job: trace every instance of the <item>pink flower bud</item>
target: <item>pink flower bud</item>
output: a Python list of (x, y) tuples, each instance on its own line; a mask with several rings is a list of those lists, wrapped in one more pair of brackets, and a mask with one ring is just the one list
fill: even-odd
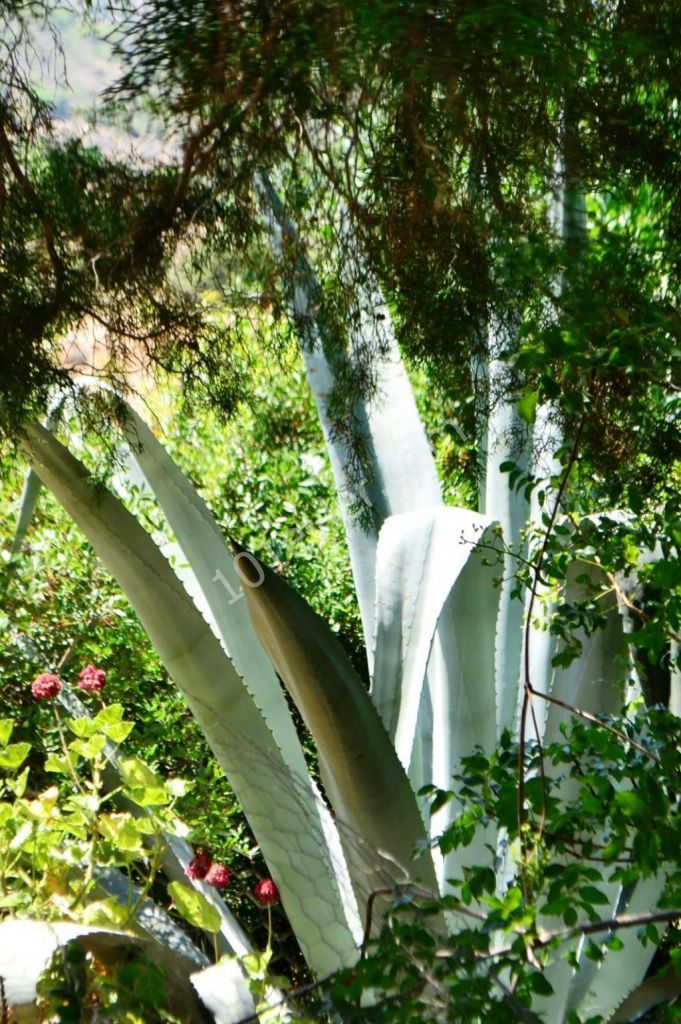
[(37, 676), (33, 682), (31, 687), (33, 696), (37, 699), (51, 699), (57, 696), (60, 692), (62, 684), (60, 678), (54, 674), (44, 673)]
[(267, 905), (271, 905), (279, 901), (279, 892), (275, 883), (271, 878), (266, 878), (258, 881), (255, 886), (253, 892), (255, 897), (258, 901)]
[(106, 676), (105, 671), (92, 665), (88, 665), (80, 674), (79, 689), (91, 692), (98, 692), (102, 690), (105, 684)]
[(218, 888), (225, 888), (229, 885), (230, 879), (230, 874), (228, 868), (222, 865), (213, 864), (208, 871), (205, 877), (206, 882)]
[(205, 879), (212, 865), (211, 859), (208, 853), (202, 849), (198, 849), (186, 868), (186, 873), (189, 878), (193, 880), (200, 880)]

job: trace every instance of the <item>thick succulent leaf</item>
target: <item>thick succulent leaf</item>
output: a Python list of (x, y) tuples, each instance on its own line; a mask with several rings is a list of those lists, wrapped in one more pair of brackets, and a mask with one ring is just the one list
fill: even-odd
[(238, 561), (228, 549), (213, 517), (203, 500), (140, 417), (128, 405), (123, 405), (123, 428), (131, 446), (132, 456), (169, 523), (203, 599), (203, 604), (225, 649), (270, 727), (290, 769), (303, 777), (307, 771), (303, 752), (281, 686), (260, 642), (252, 627), (243, 596), (244, 584)]
[(340, 893), (336, 871), (320, 820), (325, 811), (308, 777), (300, 779), (291, 771), (260, 712), (228, 658), (149, 535), (112, 494), (93, 489), (84, 467), (46, 431), (35, 425), (27, 425), (23, 445), (35, 470), (84, 532), (131, 602), (172, 679), (177, 683), (237, 794), (282, 894), (283, 903), (311, 969), (324, 974), (354, 960), (356, 936), (361, 925), (349, 901), (349, 893)]
[[(380, 533), (377, 564), (376, 651), (372, 696), (404, 766), (409, 768), (413, 788), (429, 783), (447, 789), (463, 758), (479, 746), (491, 754), (496, 738), (494, 639), (498, 615), (499, 589), (494, 584), (494, 551), (475, 549), (478, 543), (495, 548), (495, 524), (485, 517), (463, 509), (436, 507), (389, 518)], [(480, 862), (488, 836), (480, 834), (468, 848), (451, 853), (445, 861), (435, 856), (441, 886), (447, 877), (459, 877), (462, 866)], [(433, 837), (443, 832), (459, 809), (452, 801), (431, 818), (428, 826)]]
[[(216, 1024), (239, 1024), (254, 1017), (256, 1009), (253, 997), (244, 979), (241, 969), (236, 961), (227, 959), (193, 974), (190, 979), (192, 985), (198, 994), (202, 1002), (212, 1014)], [(270, 1019), (263, 1014), (262, 1020)]]
[(100, 962), (115, 965), (130, 948), (138, 948), (151, 960), (163, 968), (165, 972), (169, 1004), (177, 1016), (188, 1024), (205, 1024), (205, 1012), (189, 980), (197, 965), (166, 947), (125, 933), (90, 927), (70, 922), (44, 922), (20, 919), (6, 919), (0, 923), (0, 975), (3, 979), (5, 999), (13, 1021), (37, 1021), (41, 1019), (36, 1004), (38, 981), (57, 951), (72, 941), (77, 941), (86, 949), (95, 953)]
[[(34, 514), (41, 488), (40, 480), (33, 470), (29, 468), (26, 473), (23, 487), (19, 502), (19, 511), (13, 539), (10, 551), (10, 557), (14, 559), (23, 546), (27, 532)], [(46, 421), (46, 429), (54, 431), (60, 417), (63, 403), (59, 402), (50, 412)]]
[[(442, 766), (448, 785), (453, 761), (446, 749), (453, 743), (466, 753), (466, 743), (487, 742), (495, 735), (494, 667), (488, 655), (493, 649), (498, 597), (492, 573), (475, 547), (478, 542), (494, 546), (493, 524), (489, 519), (464, 509), (435, 507), (390, 517), (384, 525), (379, 539), (376, 586), (376, 652), (371, 695), (402, 762), (407, 768), (411, 761), (428, 662), (433, 665), (429, 680), (433, 727), (439, 738), (433, 744), (433, 761)], [(462, 708), (465, 701), (480, 702), (474, 713), (469, 703), (474, 725)], [(446, 625), (437, 637), (437, 627), (447, 603), (448, 612)], [(448, 665), (443, 657), (443, 644), (448, 647)], [(456, 588), (458, 599), (447, 602)]]
[[(583, 1021), (599, 1015), (608, 1022), (627, 996), (634, 991), (643, 980), (656, 950), (656, 944), (649, 942), (644, 946), (636, 928), (619, 929), (617, 934), (624, 946), (618, 951), (607, 951), (603, 960), (594, 972), (586, 990), (578, 1000), (571, 1000), (569, 1009), (574, 1009)], [(664, 879), (656, 877), (642, 880), (635, 885), (632, 895), (622, 899), (617, 909), (618, 914), (636, 915), (654, 910), (660, 900), (664, 887)]]
[[(372, 662), (375, 558), (379, 527), (388, 516), (443, 502), (431, 450), (415, 404), (411, 386), (394, 338), (388, 308), (365, 266), (356, 279), (366, 282), (357, 297), (357, 325), (351, 329), (349, 350), (346, 354), (332, 353), (316, 313), (321, 289), (309, 264), (302, 256), (298, 261), (292, 305), (293, 316), (299, 332), (303, 358), (329, 452), (346, 531), (370, 666)], [(372, 364), (373, 382), (370, 397), (357, 401), (353, 410), (353, 427), (358, 433), (368, 463), (358, 483), (356, 457), (333, 418), (329, 400), (338, 384), (339, 376), (361, 351), (376, 353)], [(259, 186), (275, 245), (281, 246), (282, 236), (295, 237), (295, 229), (287, 219), (281, 200), (268, 178), (261, 174)], [(372, 526), (358, 520), (357, 509), (369, 505), (374, 522)], [(354, 249), (349, 239), (348, 250)]]
[(671, 965), (665, 972), (647, 979), (631, 992), (617, 1010), (611, 1020), (613, 1024), (629, 1024), (634, 1021), (644, 1020), (648, 1011), (657, 1006), (669, 1002), (676, 1001), (681, 995), (681, 979)]
[(29, 469), (26, 474), (23, 488), (19, 504), (19, 512), (13, 540), (10, 551), (11, 557), (15, 557), (22, 548), (30, 522), (33, 516), (41, 488), (40, 480), (34, 472)]
[(509, 552), (503, 558), (503, 570), (497, 574), (504, 577), (500, 587), (498, 620), (495, 642), (495, 668), (497, 703), (496, 721), (498, 734), (513, 727), (517, 711), (521, 667), (524, 612), (522, 602), (512, 597), (514, 583), (512, 577), (519, 567), (513, 553), (525, 555), (526, 546), (522, 538), (530, 513), (530, 503), (524, 489), (511, 488), (509, 473), (500, 469), (504, 463), (513, 463), (526, 473), (531, 461), (528, 426), (519, 415), (517, 402), (508, 396), (511, 389), (508, 365), (501, 355), (514, 346), (514, 326), (494, 322), (490, 325), (485, 355), (473, 361), (473, 373), (477, 386), (486, 397), (486, 409), (478, 424), (478, 440), (483, 456), (483, 470), (479, 485), (479, 511), (499, 523), (502, 536)]
[[(582, 642), (582, 653), (568, 666), (554, 668), (550, 680), (548, 692), (569, 704), (592, 714), (618, 714), (624, 700), (631, 700), (640, 693), (638, 680), (629, 670), (630, 654), (626, 638), (627, 622), (614, 596), (602, 608), (607, 616), (606, 626), (587, 637), (582, 633), (577, 635)], [(601, 968), (578, 949), (579, 970), (575, 973), (565, 961), (554, 963), (546, 972), (554, 991), (554, 995), (538, 1000), (548, 1019), (561, 1020), (578, 1003)], [(560, 725), (571, 720), (571, 712), (537, 698), (535, 702), (535, 712), (545, 744), (560, 741)], [(584, 588), (576, 579), (591, 570), (575, 562), (569, 570), (564, 599), (570, 603), (583, 596)], [(623, 898), (622, 885), (604, 880), (598, 887), (609, 900), (610, 913), (616, 913)], [(561, 789), (561, 798), (568, 803), (576, 796), (577, 784), (566, 780)], [(548, 928), (559, 926), (561, 922), (550, 920), (541, 923)], [(620, 954), (607, 951), (606, 958), (616, 961)], [(530, 652), (534, 650), (537, 634), (532, 631)], [(559, 647), (554, 643), (551, 650), (556, 651)], [(544, 668), (543, 662), (536, 675)], [(550, 617), (551, 608), (545, 614)], [(622, 993), (620, 976), (620, 998)]]
[[(263, 565), (264, 580), (260, 586), (247, 589), (246, 596), (253, 624), (278, 672), (294, 700), (316, 742), (323, 783), (337, 817), (351, 832), (344, 835), (347, 850), (349, 838), (362, 841), (362, 856), (376, 861), (375, 871), (384, 870), (393, 875), (395, 865), (406, 880), (409, 876), (434, 889), (435, 880), (431, 856), (427, 850), (413, 863), (411, 858), (417, 843), (426, 837), (416, 799), (372, 700), (330, 628), (288, 584)], [(361, 892), (366, 891), (367, 866), (359, 879), (357, 875), (357, 861), (352, 858), (353, 881)]]

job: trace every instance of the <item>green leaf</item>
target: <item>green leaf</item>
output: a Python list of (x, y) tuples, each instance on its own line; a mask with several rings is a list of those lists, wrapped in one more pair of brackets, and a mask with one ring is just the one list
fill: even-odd
[(100, 814), (97, 820), (97, 827), (102, 836), (123, 852), (140, 852), (142, 848), (142, 839), (134, 821), (128, 813), (112, 813), (110, 814)]
[(610, 901), (605, 894), (594, 886), (588, 885), (579, 889), (580, 898), (590, 905), (607, 905)]
[(5, 746), (9, 741), (15, 724), (13, 719), (3, 718), (0, 721), (0, 747)]
[(648, 817), (648, 807), (645, 801), (636, 793), (632, 791), (620, 791), (615, 794), (614, 801), (616, 805), (621, 811), (626, 818), (644, 818)]
[(31, 747), (30, 743), (26, 742), (11, 744), (0, 750), (0, 767), (10, 771), (18, 768), (29, 754)]
[(124, 714), (124, 709), (122, 705), (117, 703), (113, 703), (100, 710), (92, 720), (93, 724), (97, 730), (105, 731), (107, 727), (122, 722)]
[(529, 983), (532, 991), (539, 995), (548, 996), (552, 996), (554, 989), (543, 973), (536, 972), (529, 975)]
[[(51, 754), (46, 758), (44, 767), (46, 771), (63, 774), (69, 774), (71, 770), (69, 766), (69, 762), (66, 757), (54, 754)], [(75, 767), (79, 759), (79, 755), (74, 752), (74, 755), (71, 759), (72, 766)]]
[(220, 927), (220, 915), (217, 909), (209, 903), (203, 895), (195, 889), (179, 882), (171, 882), (168, 886), (168, 891), (174, 902), (176, 908), (183, 918), (193, 925), (210, 932), (217, 932)]
[(26, 767), (15, 779), (7, 779), (6, 784), (10, 790), (14, 793), (16, 797), (20, 799), (24, 796), (27, 786), (30, 768)]
[(74, 735), (82, 739), (85, 739), (93, 735), (97, 730), (94, 720), (88, 717), (79, 717), (79, 718), (67, 720), (67, 726)]
[(529, 425), (533, 425), (536, 418), (536, 412), (539, 399), (538, 391), (528, 391), (519, 399), (517, 406), (517, 410), (520, 417)]
[(79, 739), (72, 741), (69, 745), (69, 749), (87, 760), (92, 760), (102, 753), (106, 745), (106, 738), (102, 735), (93, 735), (88, 739)]
[(107, 738), (116, 743), (121, 743), (125, 741), (132, 731), (134, 727), (134, 723), (130, 722), (120, 722), (105, 727), (103, 731)]

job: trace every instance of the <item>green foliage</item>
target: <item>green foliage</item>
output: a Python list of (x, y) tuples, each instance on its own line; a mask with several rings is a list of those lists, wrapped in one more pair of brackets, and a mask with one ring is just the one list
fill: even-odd
[[(587, 934), (587, 956), (598, 962), (606, 949), (617, 950), (628, 917), (612, 921), (605, 908), (611, 898), (602, 890), (613, 882), (628, 884), (662, 870), (666, 883), (660, 912), (650, 907), (635, 924), (643, 942), (658, 942), (667, 910), (672, 918), (681, 914), (680, 821), (677, 798), (679, 774), (679, 719), (663, 710), (648, 712), (640, 705), (624, 709), (623, 716), (588, 725), (577, 720), (566, 729), (560, 742), (528, 750), (525, 764), (528, 825), (533, 844), (530, 854), (531, 905), (519, 882), (499, 890), (494, 862), (499, 851), (489, 848), (487, 862), (466, 869), (462, 878), (449, 880), (449, 891), (437, 901), (427, 900), (415, 889), (395, 887), (382, 933), (367, 943), (363, 956), (352, 972), (342, 972), (324, 990), (331, 1006), (343, 1021), (405, 1022), (410, 1021), (540, 1021), (533, 1007), (535, 997), (552, 993), (546, 971), (550, 964), (563, 959), (576, 964), (574, 938)], [(519, 748), (506, 733), (491, 758), (478, 751), (465, 758), (451, 790), (427, 789), (432, 813), (453, 800), (459, 813), (436, 841), (443, 853), (469, 844), (474, 831), (493, 821), (506, 830), (512, 859), (519, 855), (517, 813)], [(429, 923), (438, 909), (449, 912), (451, 931), (445, 942), (435, 940)], [(678, 930), (669, 931), (665, 944), (674, 964), (678, 959)], [(377, 996), (374, 1005), (359, 1005), (359, 996), (370, 989)], [(578, 924), (578, 911), (586, 912), (586, 923)]]
[[(162, 831), (179, 834), (187, 831), (175, 814), (173, 789), (136, 759), (123, 763), (123, 782), (113, 790), (104, 783), (108, 741), (119, 743), (127, 738), (133, 726), (124, 720), (121, 705), (107, 705), (94, 716), (63, 720), (55, 704), (51, 705), (60, 746), (59, 753), (36, 751), (30, 760), (42, 767), (23, 767), (32, 747), (28, 742), (10, 743), (14, 725), (12, 719), (0, 719), (0, 772), (0, 908), (17, 916), (82, 920), (87, 923), (126, 927), (132, 921), (135, 906), (124, 906), (101, 890), (97, 880), (97, 870), (113, 867), (123, 869), (145, 894), (153, 885), (160, 855), (159, 839)], [(146, 811), (139, 817), (124, 809), (126, 800)], [(49, 781), (47, 787), (41, 787), (41, 776)]]

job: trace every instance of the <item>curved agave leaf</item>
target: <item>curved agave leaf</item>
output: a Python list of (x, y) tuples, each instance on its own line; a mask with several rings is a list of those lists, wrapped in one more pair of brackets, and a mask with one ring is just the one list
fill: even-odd
[(681, 979), (671, 966), (663, 973), (648, 979), (632, 991), (618, 1008), (611, 1020), (613, 1024), (629, 1024), (629, 1022), (643, 1020), (648, 1011), (661, 1004), (677, 1000), (681, 994)]
[(338, 887), (336, 872), (319, 823), (323, 809), (307, 778), (300, 780), (290, 770), (265, 721), (221, 647), (149, 535), (111, 493), (94, 491), (84, 467), (43, 428), (29, 423), (22, 444), (37, 473), (84, 532), (131, 601), (170, 676), (177, 683), (234, 788), (282, 894), (282, 900), (307, 960), (314, 972), (326, 973), (353, 961), (356, 955), (355, 936), (359, 923)]
[[(577, 999), (571, 1000), (569, 1009), (574, 1009), (583, 1021), (599, 1015), (606, 1022), (610, 1020), (624, 1000), (643, 981), (656, 950), (656, 944), (649, 942), (644, 946), (635, 928), (620, 929), (617, 934), (624, 946), (617, 952), (608, 951), (600, 965), (596, 968), (585, 992)], [(619, 914), (637, 914), (649, 912), (657, 906), (664, 888), (664, 878), (655, 877), (638, 881), (630, 896), (621, 900), (617, 910)]]
[(243, 596), (244, 582), (237, 561), (228, 549), (211, 513), (203, 500), (147, 426), (129, 405), (123, 403), (123, 430), (131, 446), (132, 456), (165, 516), (177, 540), (223, 646), (270, 727), (290, 769), (302, 777), (308, 772), (303, 753), (283, 692), (274, 671), (252, 626)]
[(240, 1024), (244, 1021), (255, 1019), (278, 1021), (285, 1019), (280, 1016), (270, 1017), (266, 1011), (261, 1011), (262, 1016), (256, 1016), (256, 1007), (252, 996), (248, 988), (244, 983), (244, 978), (237, 961), (227, 959), (220, 962), (192, 975), (190, 981), (203, 1003), (211, 1012), (216, 1024)]
[[(14, 558), (22, 548), (29, 526), (34, 514), (41, 487), (41, 482), (33, 470), (29, 469), (26, 474), (22, 491), (19, 502), (19, 512), (10, 551), (10, 559)], [(50, 412), (46, 421), (46, 429), (53, 432), (60, 418), (63, 402), (60, 401)]]
[[(426, 837), (415, 796), (374, 705), (341, 646), (327, 624), (284, 581), (263, 565), (264, 582), (245, 591), (253, 625), (279, 674), (300, 711), (316, 743), (324, 786), (337, 816), (363, 844), (365, 853), (381, 857), (384, 869), (389, 864), (400, 866), (410, 876), (435, 890), (435, 879), (432, 860), (427, 850), (412, 864), (413, 849)], [(366, 864), (359, 878), (352, 849), (348, 856), (354, 883), (361, 894), (366, 892)], [(348, 836), (341, 831), (348, 851)]]
[[(429, 783), (447, 789), (463, 758), (479, 746), (491, 754), (496, 740), (494, 640), (498, 617), (499, 589), (494, 586), (494, 573), (488, 553), (475, 550), (478, 542), (495, 547), (495, 522), (465, 509), (434, 507), (389, 518), (381, 531), (378, 548), (376, 602), (376, 651), (372, 697), (415, 787)], [(458, 875), (463, 864), (481, 863), (487, 836), (480, 834), (466, 851), (455, 851), (444, 860), (436, 859), (441, 886), (446, 878)], [(430, 819), (431, 835), (439, 835), (458, 811), (451, 802)]]
[[(198, 889), (217, 911), (221, 920), (221, 927), (217, 938), (220, 953), (242, 956), (251, 951), (250, 943), (216, 888), (196, 879), (189, 879), (185, 872), (195, 852), (181, 837), (162, 833), (162, 867), (169, 880), (181, 881)], [(186, 955), (203, 957), (181, 929), (177, 928), (163, 910), (150, 900), (145, 900), (136, 914), (136, 921), (157, 940), (178, 948), (184, 941), (187, 945)], [(68, 683), (63, 682), (58, 700), (73, 718), (91, 717), (90, 711)], [(104, 782), (108, 789), (117, 789), (120, 777), (118, 747), (108, 740), (105, 749), (107, 760)], [(122, 898), (131, 892), (131, 882), (114, 870), (100, 874), (99, 881), (112, 895)], [(34, 508), (41, 484), (36, 473), (30, 468), (26, 475), (34, 478), (38, 488), (31, 503), (31, 512)], [(127, 809), (137, 816), (147, 813), (146, 809), (130, 802)], [(38, 652), (27, 642), (27, 648), (33, 658)], [(27, 530), (31, 517), (27, 513), (25, 523)], [(138, 893), (128, 901), (135, 904)]]
[[(306, 258), (299, 256), (292, 296), (293, 317), (298, 331), (305, 368), (316, 403), (335, 478), (349, 548), (370, 667), (372, 666), (375, 562), (379, 528), (387, 517), (427, 505), (442, 504), (441, 491), (431, 450), (415, 404), (412, 389), (392, 332), (389, 310), (366, 266), (356, 279), (366, 282), (357, 298), (358, 325), (350, 330), (350, 346), (348, 354), (330, 353), (324, 329), (317, 316), (321, 288)], [(358, 434), (367, 463), (364, 484), (357, 483), (356, 460), (346, 439), (334, 420), (328, 399), (338, 384), (339, 374), (351, 367), (356, 352), (374, 352), (372, 396), (356, 402), (353, 411), (353, 428)], [(280, 197), (265, 174), (259, 174), (258, 188), (265, 206), (274, 246), (281, 247), (283, 237), (296, 238), (296, 229), (288, 220)], [(370, 507), (374, 525), (359, 522), (357, 509)], [(352, 240), (348, 238), (348, 250), (353, 252)]]
[[(458, 612), (460, 621), (446, 624), (455, 630), (458, 647), (450, 651), (450, 666), (445, 665), (439, 652), (440, 671), (430, 673), (430, 693), (434, 730), (443, 725), (445, 734), (451, 726), (449, 707), (451, 698), (460, 701), (465, 693), (478, 703), (471, 737), (471, 750), (477, 741), (488, 748), (495, 724), (494, 666), (484, 652), (492, 652), (498, 599), (491, 572), (474, 549), (479, 542), (494, 546), (493, 521), (467, 510), (447, 507), (435, 507), (388, 518), (379, 537), (376, 586), (376, 637), (372, 697), (404, 766), (410, 765), (418, 715), (428, 662), (433, 656), (437, 627), (449, 597), (460, 580), (466, 595), (464, 602), (450, 605), (450, 617)], [(434, 760), (450, 769), (452, 762), (439, 745), (433, 753)], [(461, 647), (473, 637), (475, 648), (469, 651), (470, 663), (464, 664)], [(437, 646), (446, 641), (443, 634)], [(456, 729), (461, 734), (461, 720)]]
[(500, 588), (498, 621), (495, 642), (495, 668), (497, 699), (497, 735), (513, 727), (517, 709), (521, 667), (524, 616), (522, 602), (512, 597), (514, 586), (513, 575), (518, 567), (514, 554), (524, 555), (526, 547), (522, 537), (530, 512), (530, 503), (524, 488), (511, 487), (510, 474), (501, 471), (501, 465), (514, 462), (522, 472), (527, 472), (531, 463), (530, 440), (527, 424), (520, 418), (516, 401), (506, 397), (511, 387), (508, 365), (502, 359), (503, 353), (515, 345), (516, 326), (493, 321), (489, 327), (485, 354), (473, 362), (473, 375), (477, 386), (486, 397), (486, 409), (476, 428), (483, 457), (483, 471), (479, 486), (479, 510), (500, 524), (502, 538), (510, 551), (503, 556), (503, 581)]
[[(592, 714), (618, 714), (624, 700), (631, 700), (640, 693), (638, 679), (630, 672), (630, 654), (626, 638), (627, 622), (614, 595), (602, 608), (607, 617), (606, 626), (587, 637), (581, 632), (582, 653), (567, 666), (553, 668), (547, 692), (576, 707)], [(583, 942), (577, 949), (579, 967), (575, 972), (565, 960), (556, 962), (547, 969), (546, 975), (554, 990), (554, 995), (537, 999), (548, 1019), (562, 1020), (585, 999), (597, 974), (601, 976), (600, 997), (607, 997), (603, 983), (609, 978), (612, 988), (609, 998), (622, 998), (622, 976), (631, 977), (618, 973), (625, 961), (619, 959), (629, 945), (636, 944), (635, 935), (621, 935), (626, 947), (621, 953), (605, 950), (605, 959), (601, 967), (585, 955)], [(571, 712), (540, 699), (535, 702), (535, 710), (543, 740), (547, 744), (559, 741), (561, 724), (570, 720)], [(564, 598), (570, 604), (584, 595), (584, 585), (579, 579), (586, 574), (595, 582), (596, 571), (577, 562), (569, 569)], [(621, 883), (604, 881), (598, 886), (608, 899), (612, 913), (623, 911), (620, 905), (624, 899)], [(561, 790), (562, 799), (570, 801), (577, 785), (566, 781)], [(560, 647), (551, 640), (545, 640), (545, 644), (554, 654)], [(644, 978), (645, 971), (639, 976), (631, 975), (632, 987)], [(536, 634), (533, 630), (530, 650), (532, 655)], [(548, 928), (562, 922), (543, 922)], [(545, 660), (543, 656), (538, 676)], [(544, 613), (550, 617), (551, 609)]]
[(47, 922), (19, 919), (6, 919), (0, 923), (0, 975), (4, 982), (4, 993), (7, 1007), (2, 1007), (3, 1015), (8, 1011), (12, 1020), (38, 1022), (41, 1018), (36, 1003), (38, 981), (57, 951), (74, 940), (93, 953), (104, 963), (116, 963), (131, 947), (140, 949), (148, 958), (163, 968), (166, 975), (168, 1002), (177, 1016), (188, 1024), (205, 1024), (205, 1012), (190, 983), (190, 976), (195, 972), (196, 964), (166, 947), (123, 932), (111, 931), (70, 922)]

